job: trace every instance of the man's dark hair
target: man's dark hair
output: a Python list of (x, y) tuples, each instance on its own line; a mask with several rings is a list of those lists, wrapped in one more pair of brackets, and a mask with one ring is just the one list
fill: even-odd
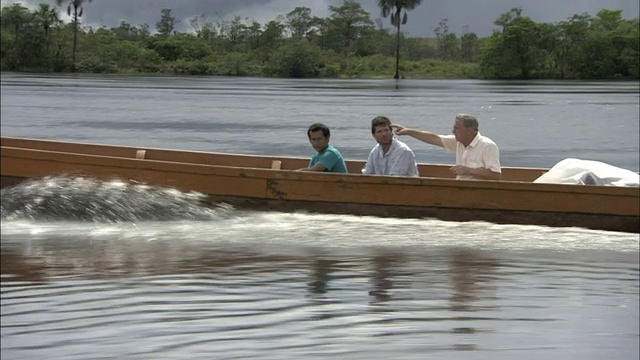
[(371, 130), (372, 134), (375, 134), (376, 127), (381, 125), (385, 125), (389, 127), (390, 129), (391, 125), (391, 122), (389, 118), (385, 116), (376, 116), (371, 122)]
[(323, 135), (326, 137), (330, 137), (330, 132), (329, 128), (325, 125), (321, 123), (315, 123), (309, 127), (307, 134), (310, 139), (310, 136), (311, 132), (322, 131)]

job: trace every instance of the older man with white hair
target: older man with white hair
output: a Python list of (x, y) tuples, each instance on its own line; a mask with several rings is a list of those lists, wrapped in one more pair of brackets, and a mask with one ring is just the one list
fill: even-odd
[(478, 120), (473, 116), (466, 114), (457, 114), (452, 131), (453, 135), (440, 135), (430, 132), (407, 128), (398, 124), (391, 125), (396, 131), (396, 135), (408, 135), (424, 142), (444, 148), (447, 152), (456, 153), (456, 165), (451, 168), (457, 179), (470, 179), (501, 180), (501, 170), (498, 147), (490, 138), (480, 135)]

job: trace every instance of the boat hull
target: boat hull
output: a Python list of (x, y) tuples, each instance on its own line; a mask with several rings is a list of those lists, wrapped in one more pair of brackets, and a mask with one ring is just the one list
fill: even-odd
[[(242, 208), (285, 211), (307, 210), (315, 212), (393, 217), (434, 218), (455, 221), (485, 221), (502, 224), (523, 224), (587, 228), (631, 232), (640, 232), (639, 211), (640, 192), (638, 188), (544, 184), (521, 181), (476, 181), (431, 177), (418, 178), (297, 172), (289, 170), (275, 170), (268, 167), (272, 159), (259, 157), (251, 157), (258, 167), (234, 166), (212, 164), (214, 158), (209, 158), (203, 163), (148, 159), (128, 149), (125, 155), (96, 155), (105, 149), (92, 153), (89, 148), (78, 149), (74, 152), (69, 151), (74, 145), (67, 143), (66, 152), (6, 146), (3, 140), (1, 173), (3, 188), (28, 179), (50, 176), (86, 176), (105, 180), (118, 179), (171, 187), (187, 191), (197, 191), (208, 195), (211, 202), (226, 202)], [(174, 157), (166, 156), (171, 160), (188, 156), (188, 152), (166, 150)], [(278, 158), (286, 165), (302, 159)], [(117, 147), (108, 147), (114, 152), (121, 150)]]

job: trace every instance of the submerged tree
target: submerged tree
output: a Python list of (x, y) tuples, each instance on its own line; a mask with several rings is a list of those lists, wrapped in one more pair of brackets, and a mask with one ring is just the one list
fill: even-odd
[(401, 25), (406, 24), (408, 19), (407, 14), (407, 10), (412, 10), (420, 4), (423, 0), (378, 0), (378, 7), (382, 10), (382, 15), (385, 19), (390, 15), (391, 24), (397, 29), (396, 44), (396, 66), (394, 78), (399, 80), (399, 68), (400, 46), (400, 29)]
[(73, 30), (74, 36), (73, 40), (72, 61), (72, 71), (75, 72), (76, 55), (77, 45), (77, 35), (79, 27), (79, 18), (82, 17), (83, 11), (83, 6), (82, 6), (84, 2), (90, 2), (93, 0), (56, 0), (56, 5), (60, 6), (65, 2), (69, 2), (67, 9), (67, 13), (70, 17), (73, 12)]

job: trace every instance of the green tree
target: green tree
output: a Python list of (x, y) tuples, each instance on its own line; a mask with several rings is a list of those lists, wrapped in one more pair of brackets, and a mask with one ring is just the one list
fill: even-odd
[(478, 36), (473, 32), (467, 32), (468, 26), (465, 26), (464, 34), (460, 38), (460, 46), (461, 58), (463, 61), (472, 62), (474, 61), (476, 53), (478, 41)]
[(622, 10), (601, 9), (591, 21), (591, 26), (587, 34), (587, 40), (585, 48), (585, 63), (581, 70), (591, 77), (599, 78), (628, 77), (632, 72), (637, 73), (638, 55), (638, 21), (622, 20)]
[(160, 20), (156, 24), (156, 29), (161, 37), (168, 38), (174, 31), (176, 26), (180, 21), (176, 19), (176, 18), (172, 16), (172, 10), (167, 8), (161, 9), (161, 16)]
[(112, 30), (104, 28), (98, 28), (97, 30), (88, 32), (85, 36), (83, 49), (79, 52), (78, 61), (78, 71), (94, 73), (135, 72), (152, 72), (158, 69), (156, 65), (160, 60), (159, 56), (152, 49), (148, 49), (142, 44), (127, 40), (122, 40), (119, 35)]
[(260, 43), (262, 47), (273, 49), (277, 48), (281, 43), (283, 39), (283, 35), (285, 27), (282, 23), (276, 20), (271, 20), (265, 24), (264, 30), (260, 36), (261, 40)]
[(213, 22), (204, 15), (206, 14), (203, 14), (198, 17), (194, 17), (190, 19), (190, 24), (197, 36), (212, 44), (218, 35), (217, 30)]
[(325, 45), (325, 39), (328, 27), (329, 27), (330, 21), (328, 18), (312, 17), (310, 24), (310, 28), (307, 35), (312, 41), (316, 42), (320, 49), (324, 49)]
[(260, 43), (260, 36), (262, 33), (262, 29), (261, 31), (262, 26), (258, 21), (254, 20), (253, 20), (249, 26), (247, 26), (247, 31), (248, 35), (252, 42), (252, 48), (254, 48), (255, 49), (259, 47)]
[(47, 57), (49, 54), (50, 43), (50, 39), (51, 31), (52, 27), (56, 27), (61, 24), (61, 20), (59, 19), (58, 12), (49, 5), (50, 4), (40, 3), (37, 9), (35, 10), (34, 15), (37, 22), (42, 28), (44, 33), (44, 37), (46, 45), (46, 51)]
[(558, 75), (561, 79), (577, 76), (576, 67), (582, 60), (583, 56), (583, 47), (587, 40), (587, 34), (589, 30), (591, 18), (588, 14), (575, 14), (566, 21), (561, 22), (554, 26), (555, 30), (555, 36), (547, 42), (549, 50), (552, 54), (557, 67)]
[(118, 39), (124, 41), (128, 41), (141, 42), (146, 40), (150, 35), (149, 28), (149, 24), (143, 24), (138, 26), (132, 26), (129, 22), (121, 21), (118, 27), (111, 28), (111, 31), (116, 35)]
[(56, 0), (56, 4), (59, 6), (68, 1), (67, 13), (70, 17), (73, 13), (73, 20), (72, 20), (74, 36), (73, 39), (72, 62), (72, 72), (74, 72), (76, 63), (77, 41), (77, 35), (79, 28), (79, 19), (83, 14), (83, 5), (85, 1), (90, 2), (93, 0)]
[(503, 27), (502, 31), (495, 31), (484, 46), (481, 63), (486, 73), (499, 77), (511, 77), (529, 79), (539, 68), (542, 53), (539, 46), (539, 26), (528, 17), (522, 16), (522, 9), (515, 8), (510, 11), (502, 14), (495, 24)]
[(228, 38), (232, 45), (237, 45), (244, 41), (247, 36), (247, 27), (240, 16), (235, 16), (231, 22), (228, 27)]
[(150, 46), (161, 58), (167, 61), (175, 61), (179, 59), (188, 60), (199, 60), (211, 55), (211, 48), (204, 39), (198, 37), (192, 34), (179, 34), (168, 38), (164, 38), (154, 39)]
[(27, 8), (18, 3), (15, 3), (2, 9), (1, 19), (2, 23), (2, 27), (7, 27), (12, 28), (14, 32), (14, 35), (17, 39), (20, 35), (20, 32), (22, 28), (29, 24), (32, 18), (32, 15)]
[(601, 9), (596, 15), (592, 22), (594, 28), (601, 31), (612, 31), (616, 29), (620, 24), (622, 20), (622, 10), (617, 10)]
[(46, 65), (46, 55), (44, 52), (44, 38), (38, 28), (34, 15), (25, 7), (17, 3), (2, 8), (0, 17), (2, 21), (2, 52), (0, 56), (3, 66), (10, 70), (22, 71), (23, 70), (42, 70)]
[(439, 26), (434, 29), (436, 34), (437, 42), (437, 48), (440, 58), (447, 60), (454, 60), (458, 58), (458, 41), (457, 37), (454, 33), (450, 33), (448, 29), (448, 19), (444, 19), (440, 21)]
[[(70, 71), (108, 73), (166, 73), (212, 75), (311, 77), (316, 76), (339, 77), (359, 77), (400, 76), (400, 71), (412, 76), (445, 78), (456, 77), (523, 78), (640, 79), (640, 19), (624, 19), (620, 10), (601, 9), (594, 18), (587, 14), (577, 15), (557, 24), (535, 23), (516, 8), (503, 14), (494, 23), (500, 26), (491, 36), (482, 39), (465, 29), (460, 37), (450, 32), (445, 19), (436, 30), (436, 39), (409, 37), (397, 28), (385, 27), (382, 16), (375, 19), (375, 25), (357, 1), (347, 0), (340, 6), (329, 6), (330, 16), (325, 18), (312, 17), (307, 8), (297, 7), (286, 16), (280, 15), (264, 25), (239, 16), (227, 21), (220, 17), (212, 20), (204, 14), (190, 22), (194, 32), (182, 33), (175, 31), (175, 21), (168, 8), (164, 13), (167, 26), (162, 33), (151, 37), (148, 24), (135, 26), (123, 21), (115, 28), (81, 26), (82, 7), (87, 1), (63, 0), (69, 14), (74, 13), (74, 20), (62, 25), (51, 7), (44, 5), (31, 11), (18, 3), (0, 8), (0, 69), (10, 71)], [(403, 13), (394, 8), (388, 14), (403, 24)], [(407, 63), (400, 70), (399, 57)], [(432, 60), (436, 56), (447, 60)]]
[(333, 34), (334, 46), (334, 50), (348, 53), (353, 51), (353, 46), (355, 42), (369, 31), (374, 31), (374, 23), (370, 18), (370, 14), (362, 8), (361, 4), (353, 0), (345, 0), (341, 6), (328, 6), (331, 13), (330, 20), (330, 30)]
[(286, 24), (293, 38), (301, 38), (305, 36), (309, 30), (312, 24), (311, 9), (306, 7), (297, 7), (286, 15)]
[(613, 32), (613, 44), (616, 50), (616, 60), (617, 68), (614, 76), (619, 76), (636, 78), (640, 77), (640, 19), (636, 18), (631, 20), (622, 20)]
[(545, 23), (539, 25), (538, 33), (539, 39), (538, 43), (540, 48), (542, 60), (540, 75), (542, 77), (553, 77), (562, 76), (563, 70), (560, 65), (561, 64), (560, 60), (561, 56), (560, 52), (561, 48), (560, 37), (560, 27), (557, 25)]
[(396, 68), (394, 78), (399, 80), (399, 69), (400, 47), (400, 26), (406, 24), (408, 19), (407, 10), (412, 10), (420, 4), (423, 0), (378, 0), (377, 2), (378, 6), (381, 10), (383, 18), (387, 18), (390, 14), (391, 18), (391, 23), (396, 29)]
[(318, 76), (321, 63), (321, 55), (318, 49), (309, 43), (307, 39), (294, 39), (277, 49), (268, 65), (267, 70), (272, 75), (294, 78), (305, 78)]

